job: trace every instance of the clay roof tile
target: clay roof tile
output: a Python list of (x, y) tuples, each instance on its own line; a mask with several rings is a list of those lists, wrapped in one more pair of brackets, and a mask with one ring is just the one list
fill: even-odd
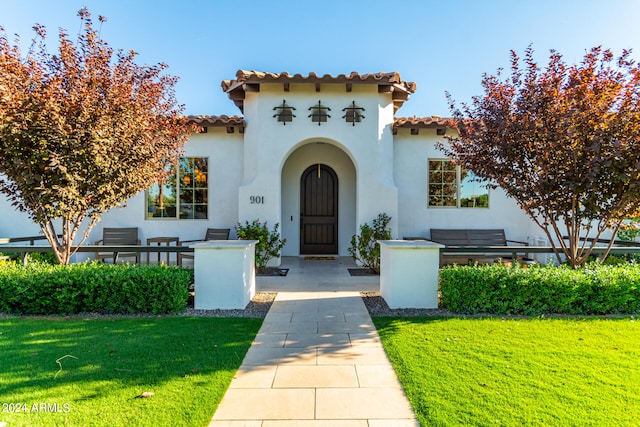
[(220, 127), (233, 126), (245, 126), (244, 118), (242, 116), (212, 115), (188, 115), (187, 118), (189, 122), (194, 123), (201, 126)]
[(419, 129), (432, 128), (456, 128), (456, 122), (451, 118), (444, 118), (439, 116), (421, 117), (412, 116), (414, 117), (398, 117), (394, 119), (393, 129), (396, 130), (399, 128)]
[(342, 74), (335, 76), (326, 73), (320, 77), (316, 72), (310, 72), (305, 76), (298, 73), (292, 75), (287, 72), (271, 73), (252, 70), (237, 70), (235, 80), (222, 80), (221, 85), (223, 90), (236, 104), (242, 110), (245, 89), (245, 85), (280, 82), (285, 83), (306, 83), (327, 84), (331, 83), (374, 84), (381, 86), (391, 86), (394, 93), (394, 103), (396, 111), (416, 89), (416, 83), (403, 81), (398, 72), (385, 72), (361, 74), (354, 71), (348, 75)]

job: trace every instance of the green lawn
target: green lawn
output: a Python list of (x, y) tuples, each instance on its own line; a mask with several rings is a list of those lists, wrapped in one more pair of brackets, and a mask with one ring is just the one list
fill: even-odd
[[(0, 426), (4, 421), (8, 427), (68, 425), (73, 426), (107, 425), (112, 426), (207, 426), (213, 414), (260, 326), (262, 319), (164, 317), (160, 318), (130, 318), (87, 320), (0, 318)], [(156, 393), (149, 398), (134, 398), (144, 391)]]
[(444, 318), (374, 318), (375, 325), (422, 426), (640, 426), (640, 322), (628, 317), (621, 319), (548, 319)]

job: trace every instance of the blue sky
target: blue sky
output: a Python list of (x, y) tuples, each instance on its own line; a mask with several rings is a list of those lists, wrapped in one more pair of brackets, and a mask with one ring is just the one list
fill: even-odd
[(471, 96), (481, 93), (480, 81), (483, 73), (494, 74), (499, 67), (509, 67), (509, 50), (521, 53), (532, 43), (539, 63), (545, 63), (550, 49), (560, 50), (568, 63), (578, 62), (590, 47), (601, 45), (612, 49), (616, 54), (627, 48), (633, 48), (635, 59), (640, 55), (640, 0), (514, 0), (476, 1), (448, 0), (384, 1), (378, 0), (264, 1), (130, 0), (0, 0), (0, 24), (10, 36), (18, 33), (26, 43), (33, 35), (31, 28), (36, 22), (47, 27), (52, 52), (59, 26), (76, 35), (80, 24), (75, 12), (86, 5), (96, 21), (99, 14), (109, 20), (103, 25), (101, 35), (112, 47), (139, 51), (138, 62), (146, 64), (165, 62), (170, 66), (169, 73), (181, 77), (176, 89), (178, 100), (185, 105), (187, 114), (233, 115), (241, 113), (220, 89), (220, 81), (233, 78), (238, 69), (274, 72), (337, 74), (355, 71), (362, 73), (398, 71), (404, 80), (417, 82), (417, 91), (398, 112), (397, 116), (450, 115), (444, 92), (449, 91), (457, 101), (468, 101)]

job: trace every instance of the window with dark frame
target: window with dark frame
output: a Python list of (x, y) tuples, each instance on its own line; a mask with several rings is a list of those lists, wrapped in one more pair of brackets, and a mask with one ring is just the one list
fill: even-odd
[(180, 159), (176, 165), (167, 165), (167, 176), (163, 182), (155, 184), (147, 190), (147, 219), (208, 219), (208, 157), (186, 157)]
[(449, 159), (428, 159), (428, 207), (478, 208), (489, 208), (489, 193), (486, 181), (479, 180), (471, 171), (456, 165)]

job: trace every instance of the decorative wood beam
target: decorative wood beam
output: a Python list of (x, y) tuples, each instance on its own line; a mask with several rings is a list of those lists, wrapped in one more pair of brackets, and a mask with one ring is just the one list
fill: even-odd
[(290, 90), (290, 84), (289, 82), (285, 82), (284, 81), (283, 86), (285, 92), (289, 92)]
[(315, 83), (315, 90), (316, 92), (320, 92), (320, 83), (316, 82), (318, 83)]
[(346, 92), (352, 92), (352, 83), (348, 83), (344, 86), (346, 86)]
[(246, 83), (244, 86), (245, 92), (260, 92), (260, 84), (258, 83)]
[(393, 91), (392, 99), (395, 101), (399, 100), (400, 101), (407, 101), (409, 98), (409, 93), (400, 91)]
[(235, 90), (233, 91), (228, 93), (228, 97), (233, 101), (244, 100), (245, 96), (245, 91), (241, 90)]
[(411, 128), (410, 132), (412, 136), (413, 135), (418, 135), (419, 133), (419, 129), (417, 128)]
[(226, 132), (229, 133), (227, 134), (234, 133), (234, 126), (227, 126), (226, 128)]

